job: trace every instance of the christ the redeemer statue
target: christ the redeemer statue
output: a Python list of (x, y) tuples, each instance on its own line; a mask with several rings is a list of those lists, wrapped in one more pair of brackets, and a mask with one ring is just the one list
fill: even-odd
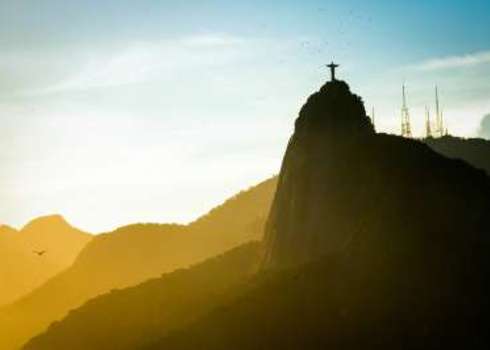
[(335, 75), (335, 69), (339, 67), (339, 65), (334, 63), (335, 62), (331, 62), (327, 67), (329, 67), (331, 71), (331, 81), (335, 81), (336, 80)]

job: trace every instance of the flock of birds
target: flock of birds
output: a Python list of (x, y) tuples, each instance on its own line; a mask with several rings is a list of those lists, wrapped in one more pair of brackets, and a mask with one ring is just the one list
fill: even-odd
[[(336, 28), (333, 33), (329, 33), (329, 36), (338, 39), (333, 42), (325, 41), (321, 42), (303, 41), (301, 44), (302, 48), (307, 51), (310, 55), (320, 54), (324, 55), (325, 51), (330, 51), (334, 50), (336, 52), (340, 51), (343, 52), (348, 50), (352, 47), (354, 39), (349, 34), (349, 30), (355, 27), (371, 27), (373, 23), (373, 19), (370, 15), (351, 9), (344, 16), (340, 16), (337, 20), (331, 18), (330, 20), (335, 22), (333, 24)], [(318, 13), (328, 13), (329, 10), (325, 8), (319, 8)]]

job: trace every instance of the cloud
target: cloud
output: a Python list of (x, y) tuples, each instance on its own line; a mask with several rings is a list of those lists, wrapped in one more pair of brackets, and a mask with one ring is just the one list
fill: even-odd
[[(7, 62), (0, 61), (0, 70), (11, 71), (14, 76), (11, 81), (18, 79), (23, 71), (30, 70), (32, 76), (36, 73), (44, 84), (32, 84), (32, 79), (22, 79), (24, 84), (19, 87), (22, 95), (32, 96), (71, 91), (77, 91), (98, 88), (104, 88), (176, 78), (180, 78), (192, 71), (205, 71), (211, 68), (218, 68), (250, 55), (248, 49), (261, 45), (260, 39), (244, 38), (223, 34), (200, 34), (160, 40), (143, 41), (128, 43), (119, 47), (112, 46), (107, 48), (96, 47), (89, 52), (83, 46), (80, 52), (61, 52), (55, 59), (50, 55), (39, 55), (46, 60), (41, 64), (33, 64), (31, 59), (18, 54)], [(64, 76), (58, 73), (54, 82), (52, 78), (53, 72), (61, 66), (65, 68)]]
[[(90, 92), (99, 93), (119, 88), (125, 89), (134, 87), (154, 89), (173, 86), (176, 90), (185, 85), (189, 91), (204, 81), (208, 83), (226, 85), (227, 92), (237, 89), (243, 89), (243, 81), (249, 81), (257, 71), (283, 79), (285, 69), (302, 62), (292, 60), (287, 62), (278, 62), (278, 57), (292, 57), (298, 45), (298, 38), (278, 39), (267, 37), (241, 36), (219, 33), (209, 33), (129, 42), (106, 47), (94, 46), (90, 51), (86, 46), (73, 51), (68, 50), (56, 55), (44, 55), (45, 63), (30, 68), (31, 60), (13, 70), (17, 78), (24, 70), (24, 65), (39, 75), (38, 84), (33, 84), (28, 75), (16, 92), (16, 96), (28, 98), (54, 96), (61, 94), (74, 94)], [(0, 72), (2, 67), (0, 59)]]
[(454, 68), (462, 68), (471, 66), (475, 66), (488, 63), (490, 65), (490, 51), (482, 51), (474, 53), (456, 56), (449, 56), (437, 58), (430, 59), (412, 67), (413, 68), (420, 71), (427, 71), (442, 70)]
[(490, 140), (490, 114), (487, 114), (482, 118), (478, 132), (478, 136), (486, 139)]
[(50, 47), (37, 47), (29, 49), (17, 48), (4, 50), (0, 55), (0, 99), (8, 99), (12, 97), (29, 97), (52, 93), (102, 87), (109, 87), (154, 80), (174, 74), (179, 70), (221, 64), (230, 60), (241, 52), (245, 52), (244, 46), (246, 42), (251, 41), (225, 34), (201, 34), (170, 38), (163, 40), (131, 41), (120, 44), (95, 45), (63, 46), (54, 49)]

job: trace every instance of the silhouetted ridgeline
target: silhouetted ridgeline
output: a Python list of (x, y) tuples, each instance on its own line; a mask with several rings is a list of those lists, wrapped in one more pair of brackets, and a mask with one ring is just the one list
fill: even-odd
[(136, 224), (120, 228), (110, 233), (96, 236), (85, 248), (71, 267), (50, 280), (42, 286), (14, 304), (0, 310), (0, 350), (13, 350), (35, 335), (44, 331), (51, 322), (63, 318), (69, 310), (80, 306), (89, 299), (115, 288), (124, 288), (161, 275), (166, 272), (185, 267), (221, 253), (243, 243), (261, 239), (265, 221), (276, 185), (276, 179), (272, 178), (237, 195), (195, 222), (187, 226), (176, 225)]
[(277, 178), (273, 177), (246, 191), (242, 191), (228, 200), (223, 204), (214, 208), (208, 213), (189, 225), (195, 230), (204, 231), (211, 231), (217, 233), (225, 233), (230, 232), (230, 228), (236, 231), (249, 233), (243, 238), (250, 239), (262, 239), (264, 222), (266, 221), (271, 203), (274, 195), (277, 183)]
[[(60, 216), (54, 215), (39, 218), (31, 221), (19, 231), (7, 226), (0, 226), (0, 254), (1, 258), (0, 271), (0, 305), (7, 304), (25, 295), (70, 265), (82, 249), (91, 239), (90, 235), (71, 226)], [(46, 251), (41, 257), (33, 251)]]
[(358, 197), (366, 192), (362, 174), (370, 165), (371, 160), (363, 158), (361, 147), (365, 147), (374, 136), (374, 129), (365, 112), (361, 98), (350, 93), (348, 85), (344, 82), (332, 81), (323, 86), (320, 91), (310, 96), (307, 102), (302, 108), (295, 124), (295, 131), (289, 142), (278, 181), (278, 186), (270, 215), (266, 232), (266, 265), (306, 261), (313, 256), (342, 249), (354, 231), (359, 230), (358, 218), (365, 204)]
[[(195, 279), (199, 266), (189, 269), (186, 274), (176, 273), (133, 289), (109, 294), (87, 304), (31, 342), (27, 348), (33, 350), (74, 348), (88, 337), (86, 345), (92, 349), (326, 349), (381, 349), (488, 348), (487, 327), (490, 310), (488, 299), (490, 292), (490, 243), (488, 217), (490, 210), (490, 181), (487, 175), (462, 161), (447, 159), (420, 142), (373, 132), (360, 98), (350, 93), (347, 84), (337, 81), (329, 83), (309, 98), (296, 123), (295, 132), (288, 145), (266, 229), (265, 254), (261, 256), (262, 269), (253, 277), (243, 273), (242, 264), (237, 264), (237, 274), (244, 283), (234, 284), (231, 260), (214, 260), (216, 271), (227, 271), (219, 283), (229, 287), (215, 298), (192, 299), (201, 292), (195, 281), (205, 285), (203, 294), (208, 296), (209, 287), (204, 281), (215, 284), (215, 275), (209, 272), (203, 280)], [(182, 277), (173, 294), (162, 293), (164, 301), (155, 296), (157, 305), (149, 297), (152, 284), (159, 285), (178, 276)], [(174, 313), (164, 313), (168, 305), (177, 305)], [(103, 318), (113, 314), (118, 316), (107, 322)]]
[(443, 235), (448, 245), (451, 240), (460, 241), (463, 232), (474, 232), (485, 233), (487, 229), (484, 218), (490, 208), (489, 183), (487, 176), (462, 162), (443, 158), (421, 142), (373, 132), (360, 98), (351, 94), (346, 84), (341, 82), (330, 82), (309, 98), (296, 122), (295, 132), (290, 141), (284, 158), (275, 199), (272, 207), (266, 234), (267, 252), (265, 265), (279, 265), (302, 262), (321, 255), (345, 250), (346, 246), (363, 245), (361, 237), (369, 233), (370, 240), (401, 239), (406, 240), (403, 250), (407, 249), (412, 239), (416, 243), (419, 237), (426, 239)]
[[(257, 269), (260, 256), (260, 243), (250, 243), (187, 269), (181, 269), (137, 286), (110, 293), (91, 300), (81, 308), (71, 312), (62, 322), (53, 324), (45, 334), (30, 341), (24, 349), (66, 349), (68, 345), (70, 350), (87, 350), (134, 349), (147, 342), (154, 341), (166, 332), (186, 326), (199, 317), (219, 306), (227, 303), (237, 297), (230, 290), (237, 286), (241, 286)], [(235, 288), (242, 291), (246, 288)]]
[(467, 139), (450, 136), (445, 136), (441, 138), (427, 138), (423, 140), (426, 144), (439, 153), (451, 158), (463, 159), (464, 160), (475, 167), (485, 170), (490, 175), (490, 141), (484, 139), (472, 138)]
[(330, 82), (308, 100), (296, 123), (296, 130), (288, 145), (266, 231), (266, 252), (263, 263), (265, 269), (251, 282), (255, 287), (225, 307), (217, 309), (186, 328), (175, 331), (146, 349), (313, 349), (410, 349), (459, 348), (486, 349), (490, 346), (488, 331), (490, 312), (490, 227), (488, 223), (490, 208), (490, 181), (487, 175), (462, 161), (447, 159), (420, 142), (399, 137), (373, 133), (359, 98), (351, 94), (345, 83)]

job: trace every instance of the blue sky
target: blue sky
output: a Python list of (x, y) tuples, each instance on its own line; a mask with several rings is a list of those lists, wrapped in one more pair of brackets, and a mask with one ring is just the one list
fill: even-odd
[(2, 166), (0, 177), (0, 221), (19, 227), (34, 216), (58, 212), (80, 227), (97, 232), (135, 221), (188, 222), (236, 192), (277, 173), (285, 146), (298, 111), (305, 99), (325, 81), (328, 72), (320, 66), (334, 59), (340, 63), (339, 77), (348, 81), (354, 91), (362, 96), (369, 111), (375, 106), (378, 131), (399, 133), (400, 84), (406, 82), (415, 134), (422, 135), (424, 105), (433, 106), (433, 85), (438, 84), (449, 130), (456, 135), (476, 136), (482, 116), (490, 112), (490, 3), (486, 1), (305, 1), (120, 1), (0, 1), (0, 159)]

